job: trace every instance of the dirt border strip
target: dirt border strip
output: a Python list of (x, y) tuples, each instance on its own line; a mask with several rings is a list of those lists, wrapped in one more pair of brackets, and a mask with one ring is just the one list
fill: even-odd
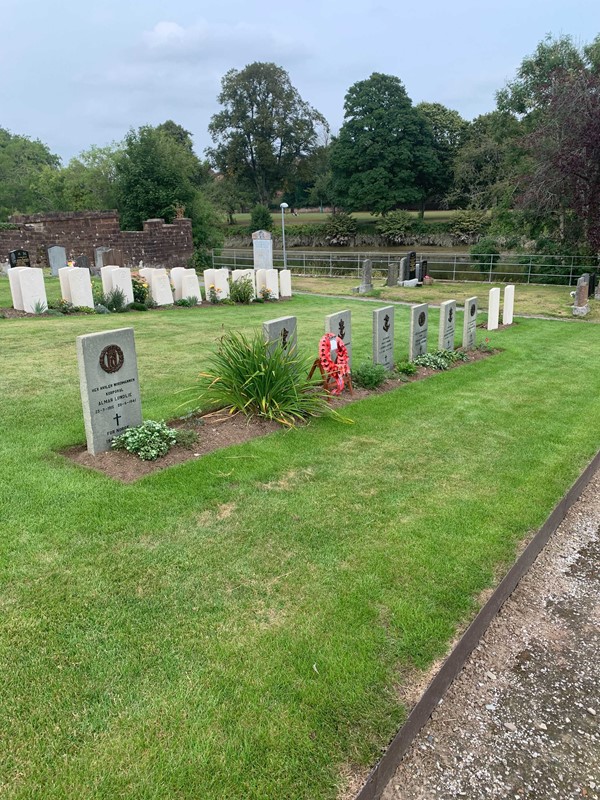
[(356, 796), (354, 800), (378, 800), (395, 772), (402, 758), (418, 733), (427, 721), (452, 682), (461, 670), (470, 655), (505, 602), (512, 593), (565, 517), (569, 509), (576, 501), (600, 466), (600, 450), (556, 506), (467, 629), (419, 700)]

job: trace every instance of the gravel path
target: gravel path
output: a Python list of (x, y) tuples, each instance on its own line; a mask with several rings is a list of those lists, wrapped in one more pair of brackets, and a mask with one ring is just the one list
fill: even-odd
[(430, 719), (412, 745), (383, 794), (381, 800), (428, 800), (500, 798), (547, 800), (585, 797), (591, 800), (600, 800), (600, 515), (600, 472), (597, 473), (499, 614)]

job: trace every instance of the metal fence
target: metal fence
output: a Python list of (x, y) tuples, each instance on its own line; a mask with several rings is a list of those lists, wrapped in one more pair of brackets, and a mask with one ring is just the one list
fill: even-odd
[[(417, 261), (427, 260), (429, 276), (438, 280), (548, 284), (574, 285), (580, 275), (586, 272), (595, 272), (600, 265), (598, 258), (571, 256), (550, 256), (503, 254), (496, 256), (472, 256), (467, 253), (424, 252), (417, 252)], [(363, 261), (370, 258), (374, 277), (386, 277), (391, 262), (399, 262), (406, 253), (392, 252), (349, 252), (301, 251), (294, 249), (286, 252), (287, 267), (297, 276), (338, 278), (353, 277), (359, 280)], [(212, 253), (213, 268), (245, 269), (253, 267), (253, 254), (251, 249), (223, 249)], [(284, 253), (280, 250), (273, 252), (273, 267), (280, 269), (284, 267)]]

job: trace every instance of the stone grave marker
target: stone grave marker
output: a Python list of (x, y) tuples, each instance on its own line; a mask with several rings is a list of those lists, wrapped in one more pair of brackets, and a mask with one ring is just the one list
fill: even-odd
[(255, 270), (262, 269), (273, 270), (273, 247), (272, 236), (270, 232), (265, 230), (259, 230), (252, 233), (253, 255), (253, 264)]
[(22, 267), (31, 268), (30, 256), (28, 251), (24, 249), (17, 249), (9, 252), (9, 263), (11, 268)]
[(404, 256), (400, 261), (399, 282), (400, 286), (409, 279), (408, 276), (408, 259)]
[(386, 283), (387, 286), (395, 286), (398, 284), (399, 274), (399, 266), (398, 262), (390, 262), (388, 265), (388, 271)]
[(513, 285), (507, 285), (504, 290), (504, 297), (502, 323), (504, 325), (511, 325), (513, 321), (515, 286)]
[(52, 276), (57, 277), (60, 269), (67, 267), (66, 250), (64, 247), (57, 245), (52, 245), (47, 248), (47, 252), (48, 262), (50, 266)]
[(589, 311), (588, 297), (589, 295), (589, 273), (585, 273), (578, 279), (575, 294), (575, 300), (573, 308), (573, 315), (580, 316), (585, 316)]
[(60, 285), (61, 294), (61, 298), (69, 302), (72, 302), (71, 291), (69, 277), (69, 273), (76, 269), (73, 267), (67, 266), (60, 269), (58, 274)]
[(418, 356), (427, 353), (428, 321), (428, 303), (415, 305), (411, 307), (410, 322), (409, 354), (409, 360), (412, 361)]
[(182, 284), (183, 276), (186, 272), (186, 269), (181, 267), (176, 267), (170, 270), (170, 275), (171, 281), (173, 288), (173, 293), (175, 301), (182, 299)]
[(74, 263), (75, 267), (86, 269), (90, 270), (90, 261), (87, 256), (82, 254), (75, 259)]
[(197, 300), (197, 304), (202, 303), (202, 297), (197, 274), (194, 269), (187, 269), (182, 277), (182, 298), (188, 298), (195, 297)]
[(291, 271), (288, 269), (279, 270), (280, 297), (285, 298), (291, 298), (292, 294)]
[(70, 296), (70, 302), (77, 307), (81, 307), (94, 308), (94, 304), (90, 274), (90, 270), (85, 268), (67, 268), (66, 276), (69, 284)]
[(171, 305), (174, 300), (170, 281), (165, 268), (155, 269), (150, 286), (151, 297), (158, 306)]
[(112, 252), (112, 248), (103, 246), (94, 248), (94, 275), (100, 275), (100, 271), (103, 266), (108, 266), (109, 264), (104, 262), (104, 253)]
[(129, 427), (139, 426), (142, 422), (141, 402), (133, 328), (124, 328), (110, 331), (77, 336), (77, 347), (81, 395), (88, 452), (94, 455), (109, 450), (113, 439)]
[(21, 304), (23, 307), (19, 309), (31, 314), (35, 314), (42, 310), (46, 311), (48, 306), (43, 273), (42, 269), (38, 268), (11, 268), (9, 275), (9, 279), (11, 291), (16, 290), (16, 295), (13, 293), (13, 305), (15, 300)]
[(456, 301), (451, 300), (440, 303), (440, 321), (438, 345), (439, 349), (454, 350), (454, 344), (456, 324)]
[(394, 364), (394, 306), (389, 306), (373, 311), (373, 364), (383, 364), (389, 371), (393, 370)]
[(488, 317), (487, 330), (497, 330), (499, 323), (500, 293), (500, 288), (496, 287), (489, 291)]
[(344, 310), (325, 317), (325, 333), (332, 333), (341, 338), (347, 348), (348, 356), (348, 362), (350, 369), (352, 366), (352, 339), (351, 310)]
[(214, 283), (219, 299), (221, 300), (229, 298), (230, 294), (229, 285), (229, 270), (226, 268), (222, 268), (214, 270)]
[(467, 350), (475, 348), (476, 340), (477, 316), (477, 297), (470, 297), (465, 302), (464, 308), (463, 331), (463, 348)]
[(279, 300), (279, 284), (278, 271), (274, 269), (270, 269), (265, 271), (265, 279), (266, 287), (270, 292), (270, 298), (274, 300)]
[(250, 279), (252, 286), (252, 296), (253, 300), (256, 296), (256, 271), (253, 269), (237, 269), (232, 271), (232, 283), (234, 283), (245, 278)]
[(110, 275), (112, 282), (113, 289), (119, 289), (123, 292), (125, 299), (125, 303), (129, 304), (134, 302), (133, 288), (131, 274), (131, 270), (127, 268), (116, 268)]
[(373, 289), (372, 278), (372, 261), (369, 259), (365, 259), (362, 264), (361, 285), (355, 290), (360, 294), (365, 294)]
[(118, 248), (106, 248), (102, 254), (103, 266), (115, 265), (120, 267), (124, 267), (124, 261), (123, 257), (122, 250)]
[(100, 273), (101, 271), (102, 290), (104, 295), (107, 295), (114, 289), (112, 277), (113, 273), (120, 269), (117, 265), (109, 265), (101, 268)]
[(267, 321), (263, 323), (263, 333), (265, 341), (269, 344), (269, 351), (272, 352), (280, 341), (284, 350), (290, 350), (295, 348), (297, 344), (297, 318), (294, 316), (287, 316)]
[(256, 285), (256, 294), (260, 297), (261, 292), (266, 286), (266, 277), (267, 269), (256, 269), (256, 277), (255, 281)]
[(8, 272), (9, 285), (11, 293), (13, 307), (15, 310), (24, 311), (23, 295), (22, 295), (20, 279), (20, 272), (29, 268), (25, 267), (17, 267), (15, 268), (10, 268)]
[(408, 276), (407, 280), (417, 280), (417, 255), (416, 251), (409, 251), (406, 257), (407, 261)]

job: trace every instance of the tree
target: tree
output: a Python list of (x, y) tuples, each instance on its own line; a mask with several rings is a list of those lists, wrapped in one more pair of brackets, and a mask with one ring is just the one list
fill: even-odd
[[(542, 121), (524, 140), (530, 159), (530, 168), (524, 175), (521, 182), (523, 192), (520, 201), (522, 206), (558, 215), (560, 238), (565, 241), (565, 213), (571, 211), (581, 223), (579, 236), (593, 253), (600, 253), (600, 74), (582, 69), (577, 73), (562, 72), (552, 77), (553, 89), (547, 100)], [(577, 236), (576, 226), (573, 234)]]
[(252, 190), (255, 197), (261, 204), (268, 205), (276, 192), (280, 190), (302, 162), (312, 151), (317, 143), (319, 127), (328, 127), (324, 117), (303, 100), (291, 83), (288, 73), (276, 64), (256, 62), (239, 71), (232, 68), (222, 79), (222, 90), (218, 98), (224, 109), (212, 117), (209, 128), (215, 146), (207, 151), (214, 165), (221, 173), (235, 178), (239, 185)]
[(427, 194), (429, 185), (440, 165), (434, 149), (432, 131), (424, 116), (414, 108), (400, 80), (393, 76), (374, 73), (367, 80), (356, 82), (348, 91), (344, 103), (345, 120), (332, 146), (331, 159), (336, 203), (348, 210), (368, 210), (382, 214), (403, 205), (420, 203)]
[(32, 140), (27, 137), (14, 134), (0, 127), (0, 219), (6, 220), (12, 213), (31, 213), (45, 210), (43, 200), (38, 191), (38, 179), (45, 169), (57, 172), (60, 165), (59, 157), (51, 153), (48, 147), (39, 140)]
[(431, 128), (434, 146), (438, 160), (439, 168), (434, 175), (430, 187), (431, 193), (427, 199), (436, 196), (440, 199), (445, 197), (451, 189), (454, 181), (454, 163), (458, 152), (465, 139), (469, 124), (460, 115), (457, 111), (448, 108), (439, 103), (432, 103), (422, 102), (415, 107), (427, 120)]
[(113, 145), (102, 147), (93, 146), (71, 160), (67, 166), (59, 170), (49, 167), (43, 169), (37, 182), (37, 190), (44, 203), (45, 210), (68, 211), (95, 210), (107, 210), (116, 208), (118, 201), (117, 176), (117, 161), (122, 155), (122, 148), (118, 145)]

